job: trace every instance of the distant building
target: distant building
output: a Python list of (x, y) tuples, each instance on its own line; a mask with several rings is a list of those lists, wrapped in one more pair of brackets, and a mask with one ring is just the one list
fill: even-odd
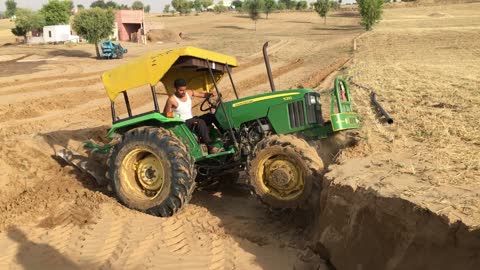
[(27, 43), (31, 44), (52, 43), (76, 42), (79, 42), (79, 36), (73, 35), (71, 31), (70, 25), (53, 25), (51, 26), (47, 26), (43, 27), (43, 31), (36, 30), (32, 32), (31, 36), (27, 37)]
[(75, 35), (72, 35), (71, 29), (70, 25), (55, 25), (51, 26), (47, 26), (43, 27), (43, 34), (44, 42), (46, 43), (65, 42), (69, 41), (73, 42), (77, 42), (79, 41), (79, 37)]
[(140, 39), (139, 35), (144, 35), (145, 31), (142, 33), (141, 29), (145, 27), (144, 20), (144, 14), (143, 10), (120, 10), (116, 12), (116, 21), (118, 29), (118, 39), (121, 41), (137, 41)]

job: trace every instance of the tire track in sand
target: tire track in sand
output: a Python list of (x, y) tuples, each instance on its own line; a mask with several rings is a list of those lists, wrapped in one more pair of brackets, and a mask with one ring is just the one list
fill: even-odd
[(0, 88), (11, 87), (16, 87), (27, 84), (42, 82), (51, 82), (57, 80), (75, 80), (84, 78), (97, 75), (100, 78), (101, 73), (105, 71), (93, 71), (95, 72), (80, 73), (82, 72), (67, 74), (50, 76), (38, 77), (25, 80), (21, 80), (9, 82), (0, 83)]
[[(187, 221), (183, 217), (159, 218), (128, 210), (114, 203), (103, 204), (97, 211), (89, 205), (85, 205), (82, 200), (72, 200), (61, 204), (49, 211), (49, 216), (43, 219), (35, 226), (16, 228), (25, 234), (25, 241), (15, 244), (15, 240), (4, 234), (0, 234), (0, 248), (5, 251), (0, 255), (0, 266), (10, 266), (2, 269), (14, 268), (26, 264), (17, 260), (20, 249), (27, 250), (35, 246), (48, 246), (24, 259), (28, 260), (30, 264), (36, 263), (36, 269), (54, 268), (59, 269), (73, 268), (84, 269), (155, 269), (173, 270), (182, 269), (205, 269), (218, 270), (235, 269), (234, 253), (231, 247), (235, 246), (232, 239), (197, 230)], [(204, 215), (195, 217), (201, 225), (208, 220), (209, 216)]]
[(16, 88), (4, 91), (0, 91), (0, 96), (10, 95), (17, 94), (25, 94), (38, 91), (47, 90), (51, 95), (56, 93), (50, 92), (58, 89), (69, 88), (84, 88), (95, 85), (100, 84), (102, 82), (99, 76), (97, 77), (89, 76), (84, 78), (92, 77), (93, 78), (82, 80), (78, 79), (74, 80), (73, 79), (69, 80), (60, 80), (44, 84), (34, 85), (26, 87), (21, 87), (15, 86)]

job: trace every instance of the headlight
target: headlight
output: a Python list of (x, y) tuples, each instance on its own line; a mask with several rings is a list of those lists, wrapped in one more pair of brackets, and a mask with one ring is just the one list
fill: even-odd
[(309, 102), (311, 106), (312, 105), (317, 103), (317, 101), (316, 96), (311, 95), (310, 98)]

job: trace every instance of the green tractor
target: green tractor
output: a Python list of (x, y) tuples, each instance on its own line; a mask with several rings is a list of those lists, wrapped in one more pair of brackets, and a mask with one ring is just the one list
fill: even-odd
[[(309, 89), (275, 91), (266, 52), (267, 42), (264, 47), (264, 54), (272, 92), (240, 98), (232, 79), (231, 71), (237, 64), (234, 57), (192, 47), (187, 47), (151, 53), (106, 72), (101, 77), (110, 99), (113, 125), (107, 134), (107, 138), (116, 138), (115, 142), (101, 148), (108, 151), (108, 176), (112, 189), (120, 202), (130, 208), (151, 214), (165, 217), (173, 215), (189, 202), (196, 187), (208, 184), (212, 181), (231, 181), (244, 169), (248, 175), (248, 184), (261, 201), (273, 208), (297, 208), (305, 204), (311, 193), (315, 181), (319, 181), (323, 163), (316, 151), (307, 141), (327, 138), (337, 131), (360, 127), (359, 117), (352, 110), (349, 90), (344, 79), (336, 79), (331, 96), (331, 118), (328, 122), (323, 119), (318, 93)], [(169, 95), (174, 93), (173, 80), (183, 77), (188, 83), (188, 89), (218, 93), (216, 100), (206, 99), (201, 105), (201, 111), (213, 111), (221, 128), (211, 127), (210, 133), (216, 145), (224, 151), (210, 155), (204, 146), (200, 144), (197, 135), (188, 128), (182, 119), (163, 115), (158, 104), (155, 87), (161, 81)], [(149, 85), (153, 102), (152, 111), (136, 115), (132, 113), (127, 90)], [(235, 99), (225, 101), (217, 84), (224, 75), (228, 75)], [(122, 94), (128, 114), (122, 118), (117, 115), (115, 99)]]

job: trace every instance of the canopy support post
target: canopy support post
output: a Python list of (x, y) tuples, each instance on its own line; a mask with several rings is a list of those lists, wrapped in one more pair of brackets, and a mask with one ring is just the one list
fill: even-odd
[(160, 113), (158, 102), (155, 90), (155, 86), (151, 86), (152, 97), (153, 97), (155, 111)]
[(228, 125), (229, 132), (234, 143), (235, 148), (239, 149), (238, 148), (238, 143), (235, 137), (230, 120), (228, 116), (222, 99), (212, 70), (210, 65), (210, 61), (208, 60), (206, 60), (208, 67), (209, 72), (215, 89), (217, 93), (217, 98), (219, 99), (219, 103), (222, 108), (222, 110)]
[(234, 91), (234, 93), (236, 97), (236, 99), (239, 99), (238, 92), (237, 93), (236, 88), (233, 81), (230, 70), (228, 64), (229, 63), (225, 63), (225, 65), (230, 81)]

